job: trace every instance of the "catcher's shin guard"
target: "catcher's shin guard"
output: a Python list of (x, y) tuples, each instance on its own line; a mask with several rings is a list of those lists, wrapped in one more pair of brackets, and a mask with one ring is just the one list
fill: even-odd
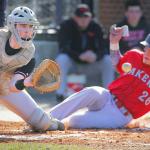
[(62, 123), (58, 120), (53, 118), (42, 110), (41, 108), (37, 108), (32, 114), (28, 121), (27, 122), (36, 130), (46, 131), (50, 130), (48, 131), (55, 130), (64, 130), (64, 126), (63, 123)]

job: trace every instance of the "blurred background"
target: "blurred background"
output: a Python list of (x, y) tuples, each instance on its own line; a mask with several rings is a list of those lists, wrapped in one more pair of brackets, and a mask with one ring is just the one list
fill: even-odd
[[(63, 19), (69, 18), (75, 9), (77, 4), (81, 3), (85, 3), (89, 5), (95, 15), (95, 17), (99, 23), (100, 19), (103, 25), (104, 25), (106, 29), (108, 29), (110, 25), (119, 21), (122, 17), (124, 13), (124, 4), (125, 0), (60, 0), (44, 0), (40, 1), (36, 0), (11, 0), (12, 1), (7, 0), (7, 5), (6, 14), (9, 14), (11, 10), (18, 6), (27, 6), (33, 10), (36, 13), (41, 25), (51, 26), (54, 27), (54, 26), (59, 24)], [(149, 0), (141, 0), (141, 4), (143, 8), (144, 15), (150, 24), (150, 14), (149, 12), (150, 8), (150, 4)]]
[(26, 6), (30, 8), (36, 13), (37, 17), (39, 20), (41, 25), (40, 26), (34, 41), (37, 51), (36, 49), (37, 66), (43, 59), (48, 58), (55, 59), (57, 55), (58, 50), (57, 35), (57, 30), (59, 29), (59, 25), (62, 21), (63, 20), (68, 19), (73, 13), (77, 5), (83, 2), (88, 4), (96, 16), (95, 17), (95, 18), (99, 18), (99, 0), (51, 0), (44, 0), (40, 1), (36, 0), (18, 0), (16, 3), (16, 0), (10, 0), (12, 1), (7, 0), (6, 13), (6, 17), (15, 7), (20, 6)]
[[(88, 4), (91, 10), (94, 15), (94, 18), (97, 22), (102, 24), (105, 30), (106, 35), (107, 34), (109, 30), (110, 25), (111, 25), (121, 20), (124, 14), (124, 4), (125, 0), (41, 0), (43, 1), (35, 0), (10, 0), (6, 0), (6, 11), (5, 9), (6, 17), (15, 7), (20, 6), (26, 6), (30, 8), (36, 13), (37, 17), (39, 20), (41, 25), (35, 38), (35, 43), (37, 51), (35, 51), (39, 54), (36, 54), (37, 60), (37, 64), (42, 60), (40, 59), (50, 58), (55, 59), (58, 50), (57, 37), (57, 29), (59, 29), (59, 24), (63, 21), (61, 20), (67, 19), (72, 15), (77, 5), (81, 3), (85, 3)], [(144, 15), (148, 23), (150, 23), (150, 12), (149, 14), (150, 7), (150, 1), (148, 0), (141, 0), (141, 3), (143, 10)]]
[[(14, 0), (8, 1), (10, 0), (5, 0), (6, 4), (5, 16), (7, 16), (15, 7), (20, 6), (26, 6), (32, 9), (36, 14), (41, 24), (37, 32), (37, 34), (34, 40), (34, 42), (36, 49), (36, 58), (37, 62), (37, 66), (43, 59), (48, 58), (55, 60), (58, 54), (58, 46), (57, 35), (59, 28), (59, 26), (62, 21), (71, 17), (77, 5), (81, 3), (84, 3), (88, 5), (92, 13), (93, 13), (94, 19), (98, 24), (103, 24), (104, 34), (106, 36), (108, 35), (109, 27), (113, 24), (118, 22), (123, 18), (125, 10), (124, 5), (126, 0), (41, 0), (43, 1), (35, 0)], [(89, 79), (88, 83), (85, 85), (99, 85), (100, 81), (99, 74), (95, 69), (95, 72), (88, 70), (89, 71), (85, 73), (91, 74), (88, 76), (92, 76)], [(143, 14), (146, 19), (149, 24), (150, 22), (150, 12), (149, 14), (150, 6), (150, 1), (148, 0), (141, 0), (142, 10), (143, 8)]]
[[(37, 64), (43, 59), (47, 57), (54, 59), (56, 57), (58, 49), (57, 38), (57, 29), (59, 28), (59, 24), (63, 21), (61, 20), (67, 19), (72, 15), (77, 5), (81, 3), (85, 3), (88, 4), (91, 10), (94, 15), (94, 18), (97, 22), (102, 24), (105, 30), (106, 35), (107, 34), (109, 30), (110, 25), (111, 25), (121, 20), (124, 14), (124, 2), (127, 0), (41, 0), (43, 1), (35, 0), (10, 0), (6, 0), (6, 17), (15, 7), (20, 6), (26, 6), (32, 9), (36, 14), (41, 24), (40, 28), (35, 38), (35, 43), (37, 50), (37, 55), (36, 53), (37, 61), (38, 59)], [(149, 14), (150, 6), (150, 1), (148, 0), (142, 0), (140, 1), (142, 6), (144, 15), (148, 23), (150, 23), (150, 12)], [(41, 48), (43, 50), (40, 52)]]

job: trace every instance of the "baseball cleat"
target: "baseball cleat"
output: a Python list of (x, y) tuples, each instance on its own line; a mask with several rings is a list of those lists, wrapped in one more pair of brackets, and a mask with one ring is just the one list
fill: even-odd
[(56, 121), (58, 125), (58, 126), (57, 130), (63, 131), (65, 128), (64, 124), (60, 121), (56, 119)]
[(65, 128), (63, 123), (57, 119), (53, 118), (50, 126), (47, 130), (47, 131), (51, 131), (58, 130), (63, 131)]

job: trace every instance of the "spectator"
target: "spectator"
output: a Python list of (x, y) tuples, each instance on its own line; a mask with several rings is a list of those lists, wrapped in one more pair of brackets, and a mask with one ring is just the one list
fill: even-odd
[(58, 35), (59, 43), (59, 48), (60, 52), (56, 60), (60, 66), (61, 70), (62, 77), (61, 81), (62, 81), (60, 88), (57, 92), (57, 100), (61, 100), (60, 101), (64, 99), (64, 95), (67, 85), (67, 75), (72, 66), (73, 68), (77, 63), (81, 63), (86, 65), (88, 64), (92, 64), (94, 65), (98, 60), (101, 71), (103, 84), (104, 88), (105, 87), (113, 80), (114, 75), (114, 71), (112, 66), (111, 65), (111, 60), (108, 53), (108, 49), (105, 48), (105, 43), (102, 27), (100, 27), (97, 23), (92, 20), (92, 14), (89, 8), (86, 4), (79, 4), (76, 9), (73, 16), (69, 19), (64, 21), (60, 26), (59, 37)]
[(140, 2), (137, 0), (127, 0), (125, 4), (125, 16), (123, 20), (119, 23), (118, 22), (117, 26), (120, 27), (124, 25), (128, 25), (129, 29), (129, 37), (123, 37), (120, 42), (120, 47), (122, 54), (129, 50), (129, 49), (134, 48), (140, 48), (141, 50), (139, 42), (140, 41), (144, 40), (147, 35), (149, 32), (148, 24), (143, 16), (142, 9)]
[(5, 21), (5, 12), (6, 8), (7, 0), (0, 0), (0, 27), (4, 27)]
[(81, 3), (86, 4), (87, 4), (90, 9), (90, 10), (93, 16), (94, 14), (94, 7), (93, 9), (94, 4), (93, 0), (81, 0)]

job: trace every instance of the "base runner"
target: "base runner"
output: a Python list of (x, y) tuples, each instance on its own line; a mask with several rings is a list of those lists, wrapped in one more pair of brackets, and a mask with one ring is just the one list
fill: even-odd
[[(150, 111), (150, 33), (147, 37), (141, 44), (145, 47), (143, 48), (144, 52), (139, 51), (138, 49), (134, 49), (130, 50), (123, 55), (120, 54), (119, 47), (119, 42), (122, 37), (123, 31), (123, 27), (113, 27), (110, 32), (110, 53), (112, 58), (112, 62), (115, 67), (120, 74), (120, 76), (110, 84), (108, 90), (101, 87), (92, 86), (94, 87), (88, 87), (77, 93), (72, 95), (61, 103), (56, 106), (50, 110), (51, 115), (56, 118), (62, 120), (68, 127), (75, 128), (121, 128), (126, 126), (131, 120), (139, 118), (145, 114)], [(123, 63), (128, 63), (132, 66), (130, 72), (124, 72), (122, 68)], [(87, 108), (82, 111), (76, 111), (83, 108)]]

